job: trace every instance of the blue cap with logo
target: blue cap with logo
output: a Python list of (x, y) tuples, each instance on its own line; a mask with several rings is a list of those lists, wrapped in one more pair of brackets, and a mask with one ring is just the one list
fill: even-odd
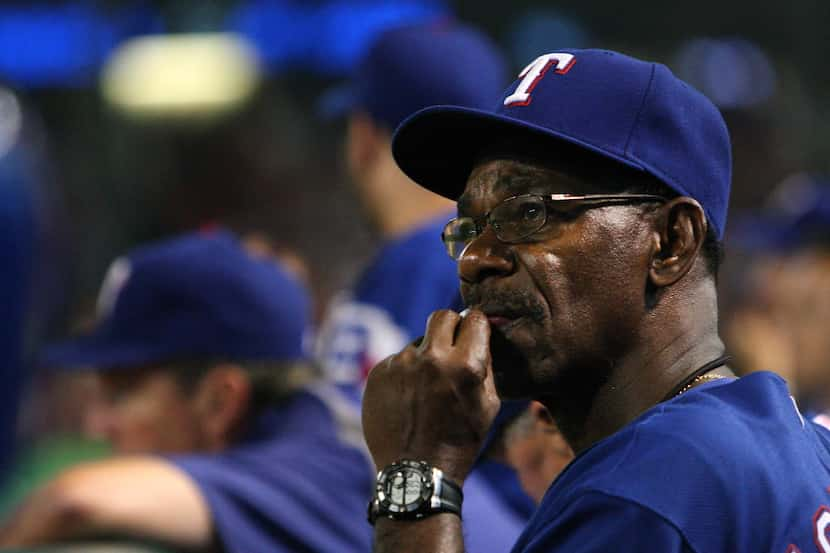
[(112, 264), (102, 287), (98, 301), (99, 321), (93, 334), (48, 347), (41, 356), (41, 365), (62, 368), (87, 367), (109, 369), (188, 359), (220, 359), (232, 361), (279, 360), (299, 360), (306, 356), (303, 343), (310, 319), (310, 299), (305, 287), (279, 266), (276, 260), (250, 254), (233, 234), (223, 231), (190, 234), (137, 249)]
[(402, 27), (386, 31), (374, 42), (361, 62), (351, 83), (325, 94), (321, 102), (321, 111), (328, 116), (340, 115), (353, 110), (364, 110), (376, 121), (392, 130), (408, 116), (427, 106), (449, 104), (481, 108), (489, 107), (495, 97), (502, 93), (507, 83), (507, 65), (496, 46), (484, 35), (469, 27), (447, 22), (434, 24)]
[(723, 118), (711, 101), (674, 75), (663, 65), (643, 61), (615, 52), (594, 49), (578, 50), (574, 49), (543, 55), (529, 64), (496, 104), (485, 110), (451, 105), (427, 108), (411, 116), (397, 130), (393, 140), (393, 153), (398, 164), (409, 177), (431, 191), (455, 200), (462, 193), (466, 180), (482, 151), (512, 137), (521, 137), (549, 145), (553, 154), (565, 143), (654, 176), (676, 192), (699, 200), (718, 238), (722, 238), (725, 226), (731, 179), (730, 138)]

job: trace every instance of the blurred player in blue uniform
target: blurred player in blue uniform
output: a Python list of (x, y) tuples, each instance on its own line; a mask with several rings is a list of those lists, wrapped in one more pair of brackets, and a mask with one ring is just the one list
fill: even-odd
[(319, 383), (302, 347), (311, 313), (306, 289), (273, 258), (250, 253), (231, 233), (221, 231), (188, 235), (138, 249), (113, 263), (101, 290), (98, 307), (100, 319), (94, 333), (47, 349), (43, 362), (52, 367), (95, 368), (102, 384), (102, 403), (92, 410), (97, 424), (120, 456), (71, 468), (33, 494), (0, 532), (3, 546), (25, 546), (83, 537), (120, 536), (164, 543), (189, 550), (246, 553), (254, 551), (365, 552), (371, 547), (364, 521), (365, 501), (371, 485), (371, 470), (360, 440), (359, 423), (352, 408), (333, 387)]
[(37, 118), (12, 91), (0, 85), (0, 113), (2, 117), (0, 128), (0, 303), (3, 315), (0, 325), (0, 381), (4, 382), (0, 390), (0, 483), (4, 478), (16, 451), (16, 437), (18, 414), (22, 392), (28, 379), (28, 357), (25, 345), (30, 341), (45, 317), (46, 306), (52, 305), (56, 291), (61, 288), (47, 276), (36, 274), (36, 266), (42, 262), (47, 244), (44, 240), (45, 228), (52, 221), (45, 207), (45, 183), (43, 177), (47, 162), (44, 150), (45, 137), (37, 124)]
[[(382, 239), (381, 247), (352, 288), (333, 303), (322, 326), (318, 342), (318, 356), (329, 377), (360, 393), (369, 368), (422, 334), (425, 321), (434, 309), (460, 306), (456, 263), (447, 257), (437, 239), (453, 209), (452, 202), (418, 186), (399, 170), (391, 155), (391, 133), (405, 117), (429, 105), (456, 104), (480, 108), (488, 107), (508, 83), (505, 61), (490, 40), (469, 27), (444, 22), (429, 26), (413, 26), (390, 30), (379, 37), (362, 60), (351, 83), (324, 96), (324, 110), (332, 114), (347, 114), (346, 153), (350, 175), (369, 222)], [(501, 551), (514, 542), (533, 507), (508, 466), (482, 458), (479, 468), (466, 484), (465, 523), (476, 541), (470, 545), (476, 552)]]
[(455, 104), (486, 108), (507, 83), (506, 64), (493, 43), (472, 28), (437, 22), (434, 26), (418, 25), (388, 30), (373, 43), (349, 83), (328, 92), (321, 101), (323, 113), (330, 116), (345, 116), (347, 120), (346, 154), (349, 175), (372, 230), (381, 238), (380, 249), (349, 291), (341, 295), (328, 312), (317, 341), (319, 357), (328, 376), (338, 383), (362, 386), (369, 368), (422, 333), (425, 320), (434, 309), (460, 305), (456, 265), (446, 256), (440, 244), (435, 241), (454, 206), (451, 201), (421, 188), (400, 171), (391, 156), (391, 132), (409, 115), (429, 105)]
[(15, 447), (15, 426), (21, 390), (24, 384), (23, 349), (27, 305), (33, 259), (34, 233), (31, 192), (25, 178), (21, 178), (20, 168), (14, 166), (21, 160), (14, 160), (0, 154), (0, 239), (0, 283), (0, 303), (5, 314), (0, 325), (0, 364), (3, 383), (0, 404), (0, 478), (4, 476)]
[[(458, 261), (462, 295), (470, 310), (464, 317), (448, 309), (432, 314), (423, 340), (374, 367), (367, 382), (363, 405), (363, 428), (380, 476), (372, 508), (376, 553), (464, 550), (457, 486), (464, 482), (502, 397), (536, 398), (545, 405), (577, 456), (552, 484), (513, 551), (518, 552), (664, 552), (705, 553), (830, 551), (830, 433), (802, 416), (781, 377), (764, 371), (736, 379), (718, 333), (716, 278), (731, 181), (730, 141), (723, 119), (708, 99), (675, 77), (666, 67), (603, 50), (564, 50), (533, 59), (489, 112), (459, 107), (430, 108), (403, 122), (392, 143), (397, 163), (415, 181), (458, 202), (458, 217), (448, 222), (442, 237), (450, 255)], [(389, 477), (403, 472), (407, 477), (407, 495), (389, 495)]]
[(818, 417), (816, 421), (830, 427), (830, 344), (826, 332), (830, 314), (830, 184), (824, 179), (809, 174), (795, 174), (782, 181), (772, 193), (766, 206), (760, 213), (744, 214), (736, 220), (731, 233), (731, 251), (747, 255), (745, 282), (739, 292), (739, 303), (726, 324), (726, 337), (741, 367), (747, 370), (773, 370), (784, 376), (805, 412)]

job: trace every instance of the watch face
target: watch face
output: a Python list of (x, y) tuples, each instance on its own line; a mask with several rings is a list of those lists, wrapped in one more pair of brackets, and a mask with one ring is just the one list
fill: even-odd
[(383, 472), (378, 482), (377, 496), (383, 507), (391, 512), (411, 512), (419, 509), (432, 493), (432, 474), (428, 466), (415, 462), (404, 461), (391, 467)]
[(420, 474), (408, 469), (404, 469), (394, 474), (387, 488), (388, 494), (392, 503), (400, 505), (416, 502), (420, 497), (422, 486), (422, 480)]

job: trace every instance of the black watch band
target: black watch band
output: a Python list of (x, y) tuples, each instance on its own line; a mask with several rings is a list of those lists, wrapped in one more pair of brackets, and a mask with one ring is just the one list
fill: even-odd
[(385, 468), (378, 473), (376, 486), (374, 495), (368, 506), (368, 520), (373, 525), (379, 516), (395, 520), (418, 520), (434, 514), (443, 513), (453, 513), (460, 517), (463, 494), (460, 486), (444, 477), (443, 472), (423, 461), (401, 460)]

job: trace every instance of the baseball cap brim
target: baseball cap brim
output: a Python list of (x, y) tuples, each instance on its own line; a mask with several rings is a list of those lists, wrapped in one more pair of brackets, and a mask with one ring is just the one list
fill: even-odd
[(523, 138), (549, 142), (552, 149), (562, 149), (575, 146), (637, 170), (647, 170), (642, 165), (621, 155), (562, 132), (556, 131), (522, 120), (484, 110), (454, 106), (433, 106), (419, 111), (406, 119), (394, 133), (392, 148), (394, 157), (400, 168), (413, 180), (425, 188), (450, 199), (456, 200), (464, 190), (466, 181), (475, 164), (485, 150), (497, 144), (507, 144), (512, 139)]
[(90, 335), (54, 344), (44, 349), (38, 357), (38, 365), (46, 369), (65, 371), (86, 370), (92, 369), (103, 370), (115, 368), (136, 367), (171, 358), (173, 354), (165, 347), (149, 344), (113, 341), (98, 335)]

